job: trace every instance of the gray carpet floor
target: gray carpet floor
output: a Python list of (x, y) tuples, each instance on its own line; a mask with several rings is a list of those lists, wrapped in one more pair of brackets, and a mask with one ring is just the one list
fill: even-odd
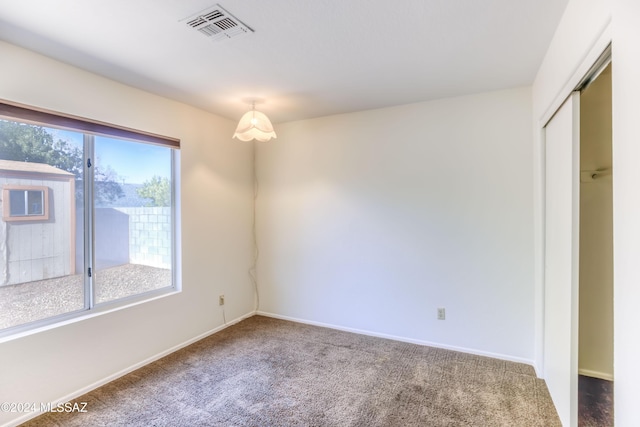
[(87, 413), (48, 413), (28, 422), (25, 426), (378, 426), (558, 426), (560, 423), (544, 382), (536, 377), (531, 366), (446, 350), (360, 335), (263, 317), (254, 316), (86, 394), (75, 401), (87, 403)]

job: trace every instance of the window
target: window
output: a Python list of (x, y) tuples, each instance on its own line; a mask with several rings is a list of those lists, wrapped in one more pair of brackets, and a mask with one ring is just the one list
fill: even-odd
[(28, 220), (35, 221), (48, 219), (48, 188), (43, 186), (32, 186), (6, 185), (3, 189), (3, 200), (6, 201), (3, 210), (3, 221), (21, 221)]
[(2, 220), (0, 224), (0, 335), (72, 317), (106, 306), (140, 300), (176, 289), (175, 267), (175, 168), (179, 146), (178, 140), (23, 107), (0, 101), (0, 186), (2, 190)]

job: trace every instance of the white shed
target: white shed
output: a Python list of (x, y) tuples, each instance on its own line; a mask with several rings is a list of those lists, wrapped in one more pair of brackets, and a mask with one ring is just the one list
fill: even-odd
[(0, 160), (0, 186), (1, 190), (0, 209), (2, 213), (0, 224), (0, 285), (11, 285), (63, 276), (75, 273), (75, 216), (75, 175), (46, 164), (4, 160)]

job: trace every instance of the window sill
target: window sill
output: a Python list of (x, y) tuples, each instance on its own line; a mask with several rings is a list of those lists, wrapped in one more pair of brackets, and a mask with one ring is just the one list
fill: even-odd
[(120, 299), (116, 301), (103, 303), (97, 305), (91, 310), (86, 309), (64, 314), (23, 325), (9, 328), (6, 331), (0, 332), (0, 344), (40, 333), (107, 314), (119, 311), (181, 293), (180, 287), (172, 287), (151, 291), (146, 293)]

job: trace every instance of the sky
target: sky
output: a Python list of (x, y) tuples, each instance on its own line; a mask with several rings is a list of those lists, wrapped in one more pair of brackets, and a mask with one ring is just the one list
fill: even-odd
[[(95, 138), (96, 164), (109, 166), (118, 174), (118, 183), (141, 184), (155, 176), (171, 178), (171, 149), (155, 145), (97, 136)], [(55, 140), (62, 139), (79, 147), (83, 146), (83, 137), (81, 133), (57, 129), (48, 128), (49, 132), (53, 134)]]

